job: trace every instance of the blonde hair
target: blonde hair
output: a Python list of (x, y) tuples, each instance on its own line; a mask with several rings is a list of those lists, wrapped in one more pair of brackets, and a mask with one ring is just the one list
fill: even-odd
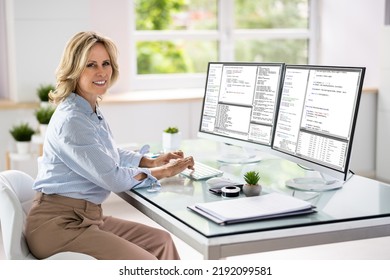
[(119, 71), (117, 60), (117, 49), (112, 40), (94, 32), (79, 32), (73, 36), (67, 44), (65, 48), (59, 65), (56, 71), (56, 76), (57, 82), (55, 90), (49, 93), (49, 97), (52, 102), (56, 104), (60, 103), (73, 92), (75, 92), (79, 78), (86, 65), (91, 48), (97, 43), (103, 44), (109, 55), (112, 68), (112, 75), (109, 84), (110, 86), (118, 79)]

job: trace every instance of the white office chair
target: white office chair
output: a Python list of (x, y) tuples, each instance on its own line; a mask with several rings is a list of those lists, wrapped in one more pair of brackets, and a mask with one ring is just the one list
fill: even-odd
[[(26, 216), (31, 207), (35, 192), (32, 190), (33, 178), (24, 172), (16, 170), (9, 170), (0, 172), (0, 218), (5, 255), (8, 260), (32, 260), (36, 259), (30, 252), (23, 233), (23, 229)], [(73, 252), (63, 252), (54, 255), (46, 259), (61, 260), (91, 260), (95, 258), (85, 254)]]

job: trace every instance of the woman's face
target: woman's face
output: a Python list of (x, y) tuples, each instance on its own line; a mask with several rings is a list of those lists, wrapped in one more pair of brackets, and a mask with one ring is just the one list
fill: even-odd
[(96, 103), (98, 97), (104, 94), (108, 89), (111, 78), (112, 72), (112, 68), (110, 58), (106, 49), (102, 43), (96, 43), (91, 49), (88, 57), (86, 66), (80, 76), (77, 86), (76, 90), (78, 94), (86, 99), (91, 105), (94, 110)]

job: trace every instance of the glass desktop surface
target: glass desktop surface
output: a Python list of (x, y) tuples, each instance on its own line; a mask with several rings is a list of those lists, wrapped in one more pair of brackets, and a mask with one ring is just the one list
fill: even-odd
[(341, 189), (323, 192), (306, 192), (294, 190), (285, 186), (285, 181), (292, 178), (304, 176), (307, 172), (292, 162), (263, 153), (261, 162), (246, 164), (220, 164), (214, 159), (218, 152), (218, 144), (211, 141), (195, 140), (198, 142), (186, 141), (181, 149), (187, 154), (193, 154), (195, 159), (225, 171), (224, 176), (242, 182), (242, 175), (249, 170), (258, 170), (261, 176), (260, 182), (264, 188), (262, 193), (281, 192), (311, 202), (317, 208), (315, 213), (256, 221), (225, 225), (219, 225), (190, 210), (186, 207), (198, 203), (209, 202), (229, 199), (233, 200), (245, 196), (241, 193), (238, 198), (223, 198), (210, 193), (206, 181), (194, 181), (179, 175), (174, 177), (161, 180), (162, 186), (160, 191), (151, 193), (145, 188), (132, 190), (132, 191), (206, 237), (213, 237), (241, 233), (257, 232), (322, 224), (356, 220), (368, 219), (377, 217), (390, 216), (390, 185), (356, 175), (350, 178)]

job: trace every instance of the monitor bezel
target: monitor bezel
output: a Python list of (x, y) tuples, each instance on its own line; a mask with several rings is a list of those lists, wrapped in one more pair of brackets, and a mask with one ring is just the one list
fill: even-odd
[[(279, 102), (275, 124), (275, 128), (273, 132), (271, 148), (273, 154), (291, 161), (303, 166), (328, 175), (339, 180), (346, 181), (352, 173), (349, 168), (350, 164), (354, 138), (359, 110), (362, 91), (363, 87), (366, 68), (364, 67), (349, 66), (315, 65), (286, 64), (283, 75), (282, 83), (280, 87), (280, 91)], [(353, 71), (360, 72), (359, 86), (357, 90), (356, 103), (354, 108), (350, 140), (348, 143), (348, 149), (345, 161), (344, 169), (340, 170), (308, 159), (297, 156), (275, 147), (275, 138), (276, 128), (278, 123), (280, 102), (281, 102), (285, 77), (288, 68), (303, 69), (328, 69)]]
[[(279, 62), (231, 62), (225, 61), (223, 62), (209, 62), (207, 68), (202, 105), (200, 116), (200, 120), (197, 135), (200, 138), (211, 140), (230, 145), (238, 146), (244, 148), (248, 148), (268, 152), (272, 152), (271, 146), (272, 146), (278, 111), (279, 101), (281, 94), (281, 87), (284, 75), (285, 67), (285, 63)], [(257, 142), (252, 142), (247, 140), (243, 140), (223, 135), (220, 135), (202, 131), (202, 126), (203, 114), (205, 105), (207, 90), (210, 66), (214, 64), (239, 65), (277, 66), (281, 67), (280, 68), (280, 73), (278, 82), (279, 86), (277, 93), (275, 108), (274, 123), (273, 125), (270, 144), (264, 144)]]

